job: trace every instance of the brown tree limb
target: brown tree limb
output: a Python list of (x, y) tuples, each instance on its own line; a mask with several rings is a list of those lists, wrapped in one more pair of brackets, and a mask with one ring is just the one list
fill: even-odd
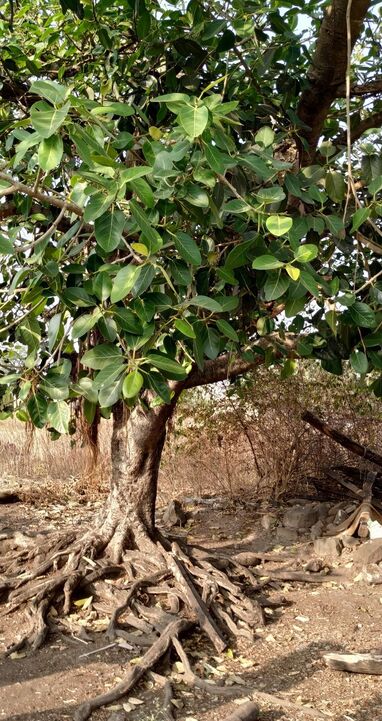
[(351, 91), (352, 96), (356, 96), (375, 95), (382, 93), (382, 77), (377, 77), (375, 79), (362, 84), (356, 84), (352, 86)]
[(358, 443), (339, 431), (332, 428), (326, 423), (309, 411), (305, 411), (302, 415), (302, 419), (311, 425), (319, 431), (333, 440), (340, 445), (344, 447), (348, 450), (364, 459), (373, 463), (379, 467), (382, 467), (382, 456), (379, 454)]
[[(351, 141), (352, 143), (358, 140), (363, 134), (363, 133), (372, 128), (381, 128), (382, 124), (382, 111), (378, 111), (380, 112), (373, 113), (369, 115), (360, 121), (356, 126), (352, 127), (351, 132)], [(336, 137), (333, 141), (333, 145), (346, 145), (347, 138), (346, 131), (344, 131)]]
[[(301, 95), (297, 111), (298, 116), (303, 126), (299, 134), (300, 140), (300, 164), (305, 165), (310, 163), (315, 152), (317, 144), (330, 108), (344, 84), (347, 64), (347, 46), (346, 13), (348, 5), (348, 0), (335, 0), (327, 6), (319, 34), (310, 70), (308, 74), (308, 85)], [(361, 32), (364, 20), (371, 5), (371, 0), (353, 0), (351, 8), (350, 20), (351, 28), (351, 47), (353, 48)]]
[(83, 214), (83, 209), (75, 203), (59, 197), (55, 195), (51, 195), (33, 187), (27, 185), (15, 179), (9, 174), (1, 170), (0, 173), (0, 180), (7, 182), (9, 182), (9, 186), (13, 186), (13, 192), (24, 194), (41, 202), (61, 209), (65, 209), (69, 212), (81, 217)]

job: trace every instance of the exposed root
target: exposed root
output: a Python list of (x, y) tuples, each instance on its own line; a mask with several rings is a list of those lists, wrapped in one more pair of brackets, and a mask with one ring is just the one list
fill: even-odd
[[(123, 548), (121, 538), (127, 539), (126, 523), (119, 531), (115, 542), (111, 535), (116, 530), (106, 524), (95, 534), (89, 531), (79, 540), (71, 534), (56, 540), (45, 558), (42, 548), (24, 550), (12, 567), (12, 572), (1, 579), (1, 589), (8, 594), (9, 602), (5, 612), (13, 611), (26, 603), (30, 603), (28, 631), (6, 652), (11, 653), (27, 646), (34, 650), (42, 644), (53, 623), (49, 610), (55, 605), (55, 621), (71, 612), (73, 602), (80, 591), (93, 597), (93, 613), (111, 614), (106, 636), (112, 640), (122, 638), (129, 643), (147, 648), (139, 663), (130, 668), (125, 679), (110, 691), (86, 702), (77, 710), (75, 721), (86, 721), (95, 709), (116, 701), (131, 691), (144, 674), (152, 672), (153, 681), (163, 687), (165, 713), (167, 721), (173, 721), (172, 687), (168, 679), (151, 671), (171, 648), (179, 656), (185, 669), (184, 680), (189, 686), (217, 696), (230, 697), (250, 691), (244, 687), (213, 684), (198, 676), (193, 670), (185, 650), (178, 637), (197, 625), (208, 637), (219, 654), (227, 647), (230, 638), (254, 641), (256, 628), (266, 622), (263, 606), (269, 605), (268, 599), (258, 591), (264, 588), (264, 580), (258, 580), (258, 576), (283, 577), (241, 563), (237, 557), (224, 557), (194, 548), (182, 547), (159, 536), (160, 541), (149, 540), (150, 553)], [(18, 575), (26, 559), (34, 561), (32, 568)], [(283, 605), (283, 599), (270, 605)], [(131, 632), (135, 629), (142, 633), (138, 636)], [(299, 575), (297, 580), (306, 580)]]
[(74, 718), (75, 721), (86, 721), (95, 709), (117, 701), (129, 692), (133, 688), (146, 672), (150, 670), (155, 665), (168, 649), (172, 640), (182, 633), (189, 629), (192, 625), (189, 621), (183, 619), (173, 621), (168, 625), (164, 631), (151, 647), (144, 655), (139, 662), (130, 668), (124, 680), (107, 693), (100, 695), (81, 705), (76, 712)]

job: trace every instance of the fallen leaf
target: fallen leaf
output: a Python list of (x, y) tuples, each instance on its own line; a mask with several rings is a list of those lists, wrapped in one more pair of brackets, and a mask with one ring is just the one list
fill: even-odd
[(89, 607), (93, 599), (93, 596), (77, 600), (73, 602), (76, 607), (81, 608), (84, 610)]
[(19, 659), (24, 658), (28, 655), (27, 654), (26, 652), (21, 652), (15, 651), (9, 655), (9, 658), (13, 660), (14, 659)]
[(144, 702), (144, 701), (138, 698), (133, 697), (129, 697), (129, 703), (135, 705), (133, 706), (138, 706), (145, 703)]

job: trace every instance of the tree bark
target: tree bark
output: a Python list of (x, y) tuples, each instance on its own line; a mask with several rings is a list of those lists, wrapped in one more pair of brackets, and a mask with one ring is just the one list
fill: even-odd
[[(333, 101), (340, 95), (344, 88), (347, 63), (347, 39), (346, 16), (348, 5), (348, 0), (334, 0), (326, 7), (325, 16), (321, 25), (311, 68), (308, 77), (308, 85), (301, 96), (297, 111), (298, 117), (306, 127), (299, 134), (302, 140), (300, 150), (300, 165), (307, 165), (312, 162), (323, 127)], [(364, 20), (371, 5), (370, 0), (353, 0), (350, 11), (351, 39), (352, 50), (362, 30)]]
[(102, 535), (108, 539), (108, 553), (114, 562), (119, 562), (126, 548), (135, 548), (145, 552), (154, 550), (155, 536), (155, 512), (159, 467), (166, 435), (166, 425), (174, 410), (179, 393), (176, 393), (171, 404), (159, 406), (155, 408), (146, 408), (140, 405), (131, 410), (121, 401), (113, 407), (113, 427), (111, 443), (111, 478), (109, 495), (106, 504), (105, 513), (101, 531)]

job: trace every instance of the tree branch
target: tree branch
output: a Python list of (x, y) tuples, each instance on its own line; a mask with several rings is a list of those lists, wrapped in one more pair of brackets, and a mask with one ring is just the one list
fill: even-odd
[(382, 77), (378, 77), (366, 83), (352, 86), (351, 91), (352, 96), (377, 95), (382, 93)]
[[(372, 128), (382, 128), (382, 111), (380, 111), (369, 115), (359, 122), (356, 126), (351, 128), (351, 141), (352, 143), (359, 139), (363, 134), (363, 133)], [(347, 136), (346, 131), (344, 131), (333, 140), (333, 144), (338, 145), (346, 145), (346, 140)]]
[[(181, 382), (181, 390), (232, 379), (252, 370), (264, 363), (265, 356), (259, 353), (250, 362), (244, 359), (229, 353), (227, 353), (213, 360), (207, 360), (204, 365), (203, 369), (199, 369), (196, 364), (186, 380)], [(281, 358), (289, 353), (293, 353), (298, 339), (294, 334), (288, 333), (282, 338), (275, 332), (261, 339), (256, 343), (256, 347), (260, 350), (262, 349), (273, 348), (275, 353), (275, 358)]]
[[(349, 0), (334, 0), (326, 9), (324, 19), (321, 26), (311, 67), (308, 77), (309, 85), (302, 93), (297, 111), (297, 115), (303, 124), (303, 128), (300, 132), (300, 161), (303, 166), (310, 163), (315, 152), (317, 144), (332, 102), (338, 97), (339, 88), (344, 86), (347, 63), (347, 48), (346, 15)], [(371, 0), (353, 0), (350, 19), (351, 27), (351, 43), (352, 49), (360, 34), (364, 20), (371, 4)]]
[(183, 385), (183, 389), (187, 389), (235, 378), (255, 368), (264, 362), (264, 355), (259, 355), (252, 361), (247, 361), (241, 358), (236, 358), (228, 353), (213, 360), (206, 361), (202, 370), (196, 367), (190, 373)]
[(83, 213), (83, 209), (75, 203), (41, 191), (39, 189), (28, 186), (23, 183), (16, 180), (6, 172), (0, 171), (0, 180), (8, 182), (10, 187), (13, 187), (13, 192), (24, 194), (37, 200), (43, 203), (63, 209), (66, 208), (67, 211), (76, 215), (82, 217)]

